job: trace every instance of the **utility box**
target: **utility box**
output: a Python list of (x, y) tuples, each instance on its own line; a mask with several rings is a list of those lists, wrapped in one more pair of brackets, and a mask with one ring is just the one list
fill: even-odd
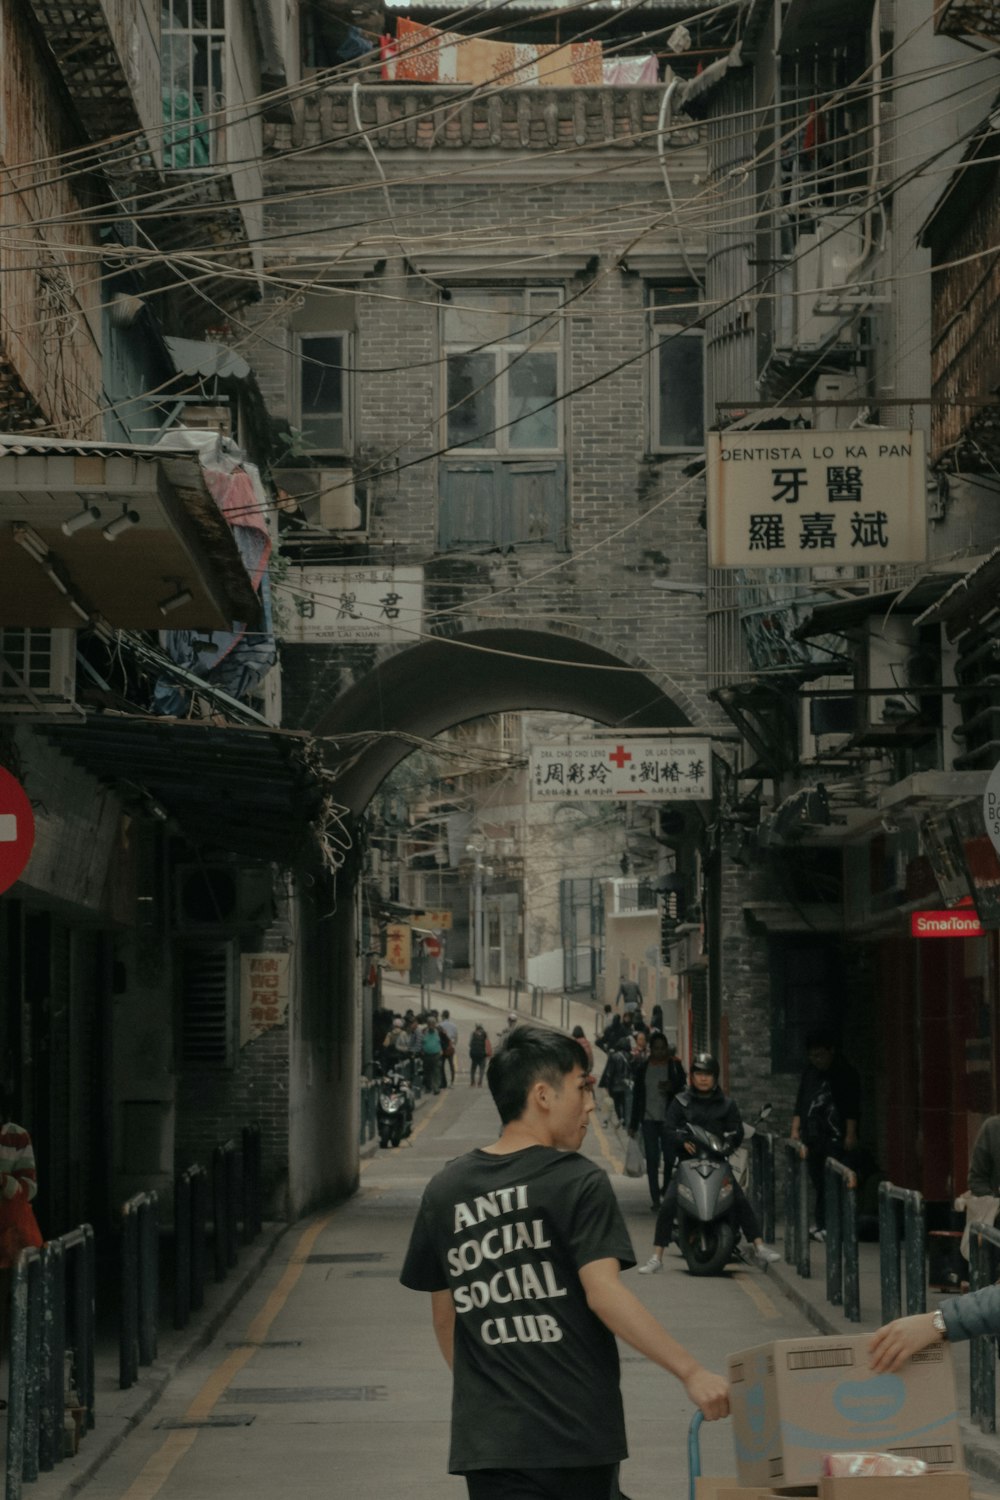
[(825, 1454), (848, 1451), (895, 1453), (922, 1459), (932, 1471), (961, 1470), (963, 1461), (951, 1350), (944, 1342), (919, 1353), (897, 1374), (874, 1374), (868, 1363), (869, 1335), (773, 1341), (729, 1356), (728, 1365), (736, 1462), (741, 1486), (818, 1484)]

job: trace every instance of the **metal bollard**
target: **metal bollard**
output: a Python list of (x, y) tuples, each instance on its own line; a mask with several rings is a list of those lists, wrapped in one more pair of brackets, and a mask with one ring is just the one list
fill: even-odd
[(785, 1259), (805, 1280), (811, 1276), (809, 1228), (809, 1184), (806, 1149), (800, 1141), (788, 1139), (785, 1143)]
[[(996, 1355), (994, 1338), (984, 1335), (970, 1341), (970, 1416), (984, 1434), (996, 1433)], [(994, 1227), (981, 1223), (974, 1223), (970, 1228), (970, 1282), (973, 1292), (991, 1284), (995, 1279), (993, 1252), (1000, 1248), (1000, 1235)]]
[(174, 1185), (174, 1290), (173, 1325), (175, 1329), (183, 1329), (187, 1325), (191, 1310), (192, 1213), (192, 1185), (189, 1171), (185, 1170), (175, 1174)]
[[(261, 1130), (258, 1123), (242, 1127), (244, 1187), (244, 1237), (249, 1244), (262, 1230), (261, 1162), (262, 1152)], [(378, 1084), (372, 1084), (372, 1132), (374, 1136), (377, 1128), (377, 1112)]]
[(775, 1137), (758, 1129), (750, 1139), (750, 1195), (752, 1206), (760, 1224), (764, 1240), (769, 1243), (774, 1242), (776, 1226), (775, 1173), (774, 1157)]
[(212, 1179), (211, 1183), (212, 1201), (213, 1247), (214, 1277), (218, 1283), (225, 1279), (228, 1266), (227, 1256), (228, 1232), (226, 1224), (227, 1201), (225, 1156), (222, 1146), (215, 1146), (212, 1153)]
[[(902, 1309), (901, 1249), (905, 1248), (906, 1293), (906, 1314), (920, 1313), (926, 1310), (926, 1217), (923, 1197), (917, 1190), (900, 1188), (887, 1181), (879, 1183), (879, 1235), (881, 1302), (881, 1321), (885, 1323), (899, 1317)], [(899, 1204), (902, 1206), (903, 1230), (901, 1247)]]
[(826, 1265), (827, 1299), (832, 1305), (843, 1306), (845, 1316), (849, 1321), (860, 1322), (860, 1288), (856, 1175), (842, 1163), (832, 1158), (827, 1158), (825, 1165), (826, 1241)]

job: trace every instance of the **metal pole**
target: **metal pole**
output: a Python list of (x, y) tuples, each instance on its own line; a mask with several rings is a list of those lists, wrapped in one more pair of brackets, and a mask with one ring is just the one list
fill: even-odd
[(914, 1189), (907, 1193), (904, 1206), (906, 1273), (906, 1301), (908, 1314), (922, 1313), (926, 1311), (926, 1211), (922, 1195)]
[(192, 1228), (192, 1199), (191, 1180), (186, 1170), (175, 1174), (174, 1200), (174, 1329), (183, 1329), (189, 1320), (191, 1308), (191, 1250)]
[(475, 867), (474, 892), (474, 989), (477, 996), (481, 995), (484, 971), (483, 958), (484, 933), (483, 926), (483, 867), (481, 857), (477, 852)]
[(851, 1322), (861, 1322), (857, 1182), (856, 1176), (852, 1173), (844, 1194), (844, 1210), (842, 1218), (844, 1263), (843, 1270), (843, 1295), (844, 1315)]
[(57, 1344), (56, 1331), (57, 1309), (56, 1277), (57, 1243), (53, 1240), (42, 1247), (42, 1312), (39, 1369), (39, 1469), (44, 1472), (52, 1471), (58, 1458), (56, 1443), (62, 1443), (62, 1401), (55, 1407), (53, 1369)]
[(137, 1372), (137, 1289), (138, 1271), (137, 1218), (133, 1201), (129, 1200), (122, 1208), (120, 1249), (121, 1253), (119, 1299), (119, 1383), (121, 1390), (129, 1389), (135, 1380)]
[(879, 1183), (879, 1242), (880, 1264), (881, 1320), (884, 1324), (901, 1316), (901, 1278), (898, 1215), (891, 1182), (884, 1181)]
[(825, 1249), (826, 1253), (826, 1294), (828, 1302), (835, 1306), (841, 1306), (843, 1302), (842, 1273), (842, 1258), (843, 1252), (841, 1179), (834, 1169), (832, 1161), (827, 1159), (824, 1169), (825, 1177), (826, 1235)]
[(190, 1303), (192, 1311), (200, 1309), (204, 1305), (205, 1289), (205, 1234), (207, 1215), (207, 1175), (203, 1166), (198, 1165), (190, 1169), (191, 1207), (190, 1276), (191, 1280)]
[(20, 1500), (26, 1455), (27, 1419), (27, 1395), (29, 1375), (29, 1285), (37, 1252), (28, 1250), (21, 1253), (15, 1266), (11, 1284), (10, 1328), (10, 1356), (8, 1398), (8, 1417), (5, 1500)]
[(215, 1280), (219, 1283), (225, 1279), (227, 1268), (227, 1246), (226, 1209), (227, 1205), (225, 1160), (222, 1148), (218, 1146), (213, 1149), (212, 1158), (213, 1247)]

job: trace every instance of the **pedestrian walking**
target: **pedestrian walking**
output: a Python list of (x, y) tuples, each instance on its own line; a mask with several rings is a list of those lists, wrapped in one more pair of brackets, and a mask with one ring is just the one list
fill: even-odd
[[(672, 1101), (684, 1088), (687, 1082), (686, 1071), (663, 1033), (653, 1033), (647, 1058), (635, 1066), (631, 1116), (629, 1122), (629, 1135), (634, 1137), (641, 1130), (643, 1140), (651, 1209), (657, 1211), (670, 1179), (676, 1154), (671, 1135), (666, 1126), (667, 1111)], [(662, 1186), (660, 1176), (661, 1156), (663, 1161)]]
[(471, 1069), (470, 1074), (470, 1086), (482, 1086), (486, 1065), (492, 1050), (491, 1042), (482, 1024), (477, 1024), (470, 1037), (469, 1052)]
[(436, 1095), (440, 1093), (442, 1083), (441, 1079), (442, 1049), (441, 1035), (435, 1022), (429, 1020), (423, 1033), (422, 1048), (424, 1089)]
[(599, 1083), (600, 1087), (606, 1090), (612, 1100), (616, 1118), (618, 1124), (625, 1124), (625, 1099), (630, 1076), (631, 1041), (627, 1038), (623, 1037), (610, 1052)]
[(807, 1151), (807, 1163), (815, 1199), (814, 1222), (809, 1231), (813, 1239), (825, 1240), (825, 1165), (827, 1156), (846, 1161), (857, 1148), (860, 1105), (860, 1079), (855, 1069), (838, 1054), (835, 1037), (827, 1030), (816, 1030), (806, 1036), (807, 1064), (800, 1081), (790, 1133), (792, 1140), (801, 1140)]
[(589, 1040), (585, 1035), (583, 1027), (578, 1025), (573, 1028), (572, 1035), (580, 1044), (586, 1054), (588, 1063), (588, 1072), (593, 1072), (593, 1048)]
[(619, 1272), (635, 1264), (631, 1244), (607, 1173), (579, 1153), (594, 1104), (584, 1053), (575, 1039), (525, 1024), (510, 1032), (489, 1063), (488, 1083), (503, 1126), (499, 1140), (452, 1161), (430, 1182), (424, 1194), (402, 1270), (403, 1285), (431, 1294), (432, 1322), (442, 1354), (454, 1374), (449, 1472), (465, 1476), (469, 1500), (611, 1500), (618, 1495), (618, 1466), (627, 1453), (616, 1334), (681, 1381), (690, 1398), (709, 1420), (729, 1412), (726, 1380), (702, 1368), (622, 1283)]
[(622, 1017), (627, 1017), (637, 1006), (641, 1007), (643, 1000), (642, 992), (638, 983), (634, 980), (623, 978), (620, 983), (615, 999), (615, 1005), (620, 998), (622, 1002)]
[(438, 1028), (442, 1035), (442, 1059), (443, 1085), (447, 1087), (449, 1082), (453, 1086), (455, 1082), (455, 1058), (459, 1038), (458, 1027), (450, 1017), (449, 1009), (444, 1009), (441, 1014), (441, 1018)]

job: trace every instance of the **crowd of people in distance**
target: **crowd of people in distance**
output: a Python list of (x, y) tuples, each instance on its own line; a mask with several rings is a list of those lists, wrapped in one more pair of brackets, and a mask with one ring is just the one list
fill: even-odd
[[(435, 1095), (458, 1081), (456, 1059), (460, 1057), (459, 1029), (447, 1009), (416, 1012), (409, 1008), (402, 1015), (383, 1008), (375, 1012), (373, 1061), (383, 1074), (411, 1060), (420, 1070), (424, 1090)], [(482, 1086), (486, 1069), (494, 1044), (483, 1025), (475, 1024), (469, 1032), (466, 1051), (470, 1086)], [(506, 1030), (516, 1024), (518, 1017), (511, 1013)]]

